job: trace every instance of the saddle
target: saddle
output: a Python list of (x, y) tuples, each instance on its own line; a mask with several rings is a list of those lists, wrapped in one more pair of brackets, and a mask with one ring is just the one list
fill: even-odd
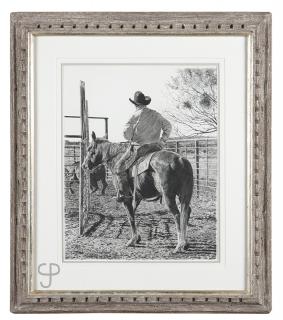
[(141, 146), (135, 145), (130, 146), (130, 148), (128, 154), (128, 158), (124, 159), (124, 165), (126, 170), (131, 169), (136, 169), (138, 174), (138, 175), (147, 170), (148, 170), (150, 162), (152, 157), (156, 152), (161, 150), (160, 146), (159, 145), (154, 143), (149, 143), (151, 144), (145, 144)]
[[(128, 150), (125, 154), (126, 155), (120, 165), (119, 169), (127, 172), (128, 179), (132, 180), (133, 186), (133, 202), (136, 203), (136, 197), (138, 186), (141, 180), (137, 177), (149, 169), (151, 160), (154, 154), (162, 149), (159, 145), (154, 143), (146, 144), (141, 146), (131, 145)], [(142, 198), (147, 201), (154, 201), (160, 199), (161, 195), (155, 190), (156, 196), (149, 198)]]
[(154, 152), (150, 152), (150, 153), (137, 159), (130, 168), (131, 170), (132, 168), (132, 172), (137, 174), (137, 176), (146, 171), (149, 169), (150, 162), (152, 158), (152, 157), (156, 152), (155, 150)]

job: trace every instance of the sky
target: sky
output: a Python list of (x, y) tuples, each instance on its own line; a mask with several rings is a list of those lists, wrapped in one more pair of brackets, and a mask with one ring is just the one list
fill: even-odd
[[(151, 64), (125, 64), (64, 64), (62, 72), (62, 93), (63, 115), (80, 115), (80, 80), (85, 81), (86, 97), (88, 101), (89, 116), (109, 117), (109, 140), (113, 142), (124, 141), (123, 130), (125, 124), (135, 110), (135, 106), (128, 99), (133, 98), (135, 91), (141, 91), (152, 98), (149, 108), (156, 110), (166, 116), (163, 112), (174, 107), (167, 92), (166, 84), (170, 79), (170, 77), (175, 75), (179, 69), (191, 67), (189, 65)], [(80, 134), (80, 119), (68, 119), (64, 118), (64, 134)], [(89, 119), (89, 131), (94, 131), (98, 137), (103, 137), (105, 128), (103, 120), (93, 120)]]

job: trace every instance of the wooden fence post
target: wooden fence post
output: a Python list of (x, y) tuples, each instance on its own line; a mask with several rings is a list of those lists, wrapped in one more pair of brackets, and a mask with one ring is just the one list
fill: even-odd
[(209, 171), (208, 156), (208, 139), (206, 139), (206, 186), (210, 185), (209, 184)]
[(175, 150), (175, 152), (179, 154), (179, 143), (180, 142), (176, 141)]
[(105, 139), (109, 140), (108, 139), (108, 118), (105, 118)]
[(84, 234), (86, 223), (87, 223), (89, 207), (89, 173), (84, 171), (82, 167), (82, 164), (86, 155), (87, 149), (89, 142), (89, 137), (88, 114), (88, 107), (87, 103), (85, 99), (85, 83), (81, 80), (80, 87), (80, 108), (81, 130), (80, 157), (80, 177), (79, 200), (79, 231), (80, 235)]
[(84, 139), (86, 148), (86, 151), (89, 144), (89, 128), (88, 111), (88, 100), (86, 100), (85, 103), (84, 121), (85, 131), (85, 135)]
[(195, 178), (197, 193), (197, 197), (199, 197), (199, 145), (198, 140), (195, 140), (195, 158), (196, 174), (196, 180)]

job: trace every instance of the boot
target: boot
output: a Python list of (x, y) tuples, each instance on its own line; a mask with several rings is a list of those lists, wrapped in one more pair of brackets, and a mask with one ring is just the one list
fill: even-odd
[(128, 199), (131, 198), (132, 198), (131, 195), (130, 191), (128, 178), (127, 173), (128, 172), (124, 171), (117, 174), (117, 185), (118, 189), (117, 196), (117, 202), (123, 202)]

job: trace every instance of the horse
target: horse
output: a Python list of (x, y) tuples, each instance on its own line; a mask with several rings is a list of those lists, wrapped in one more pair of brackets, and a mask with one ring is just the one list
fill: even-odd
[[(134, 187), (133, 178), (129, 183), (132, 197), (128, 197), (123, 200), (123, 204), (126, 210), (132, 233), (131, 239), (127, 242), (127, 246), (135, 246), (141, 241), (141, 237), (137, 229), (135, 221), (135, 213), (138, 206), (141, 201), (156, 197), (157, 200), (161, 195), (169, 211), (173, 214), (176, 226), (177, 236), (177, 244), (174, 250), (175, 253), (187, 251), (188, 245), (186, 235), (187, 227), (191, 212), (190, 203), (193, 190), (193, 172), (191, 164), (187, 159), (182, 157), (177, 153), (165, 150), (161, 150), (154, 153), (151, 158), (149, 170), (138, 175), (136, 189)], [(106, 164), (112, 173), (115, 186), (115, 165), (127, 149), (130, 144), (112, 143), (105, 139), (96, 138), (95, 132), (92, 132), (92, 139), (82, 166), (84, 170), (92, 170), (97, 163)], [(176, 201), (176, 197), (179, 197), (180, 207), (179, 211)], [(137, 194), (133, 195), (135, 189)]]
[[(99, 188), (98, 183), (96, 182), (101, 181), (102, 185), (101, 195), (105, 195), (105, 191), (108, 185), (106, 181), (106, 169), (104, 165), (100, 166), (98, 166), (93, 169), (89, 176), (90, 176), (90, 188), (91, 194), (95, 193)], [(70, 178), (69, 179), (69, 193), (74, 195), (75, 191), (73, 190), (73, 186), (75, 183), (79, 184), (78, 171), (79, 166), (80, 162), (75, 162), (74, 165), (72, 172), (70, 172), (66, 167), (65, 170), (65, 175)]]
[(97, 181), (101, 181), (102, 185), (101, 195), (105, 195), (105, 191), (108, 185), (106, 181), (106, 169), (104, 165), (100, 166), (97, 166), (97, 168), (94, 168), (90, 174), (90, 185), (91, 193), (94, 193), (99, 189)]

